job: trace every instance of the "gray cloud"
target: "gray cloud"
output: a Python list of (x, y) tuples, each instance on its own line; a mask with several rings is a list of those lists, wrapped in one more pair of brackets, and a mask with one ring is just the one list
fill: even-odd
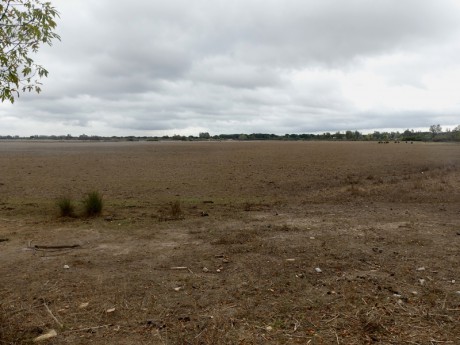
[(287, 133), (356, 129), (426, 127), (432, 123), (457, 124), (460, 107), (460, 97), (453, 91), (460, 81), (459, 44), (460, 8), (456, 1), (379, 1), (363, 0), (337, 1), (289, 0), (213, 1), (209, 0), (154, 2), (68, 0), (54, 3), (61, 13), (58, 30), (63, 40), (50, 48), (44, 47), (36, 59), (50, 70), (50, 77), (44, 81), (43, 94), (24, 94), (14, 106), (3, 104), (0, 109), (0, 126), (10, 134), (31, 134), (65, 132), (110, 135), (192, 133), (203, 130), (218, 133), (258, 132)]

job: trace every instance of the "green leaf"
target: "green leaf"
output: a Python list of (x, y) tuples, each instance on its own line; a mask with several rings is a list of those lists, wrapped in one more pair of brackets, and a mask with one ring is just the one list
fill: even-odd
[[(2, 102), (7, 101), (13, 103), (19, 95), (18, 87), (21, 83), (21, 92), (32, 91), (41, 92), (39, 79), (48, 76), (48, 71), (40, 65), (35, 64), (33, 54), (39, 51), (40, 47), (44, 44), (51, 45), (54, 39), (60, 40), (60, 36), (54, 31), (57, 26), (55, 19), (59, 14), (55, 8), (48, 2), (40, 0), (0, 0), (0, 99)], [(37, 80), (32, 80), (32, 76), (38, 76)]]

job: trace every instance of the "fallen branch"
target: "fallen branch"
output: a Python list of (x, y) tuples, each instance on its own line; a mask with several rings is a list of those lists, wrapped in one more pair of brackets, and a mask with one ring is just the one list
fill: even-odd
[(32, 245), (32, 240), (29, 240), (28, 246), (26, 246), (30, 249), (35, 250), (54, 250), (69, 249), (73, 249), (81, 247), (82, 246), (78, 244), (70, 245), (57, 245), (53, 246), (41, 245)]
[(74, 245), (68, 245), (50, 246), (38, 245), (34, 245), (33, 248), (38, 249), (44, 249), (42, 250), (51, 249), (72, 249), (81, 247), (80, 245), (76, 244)]
[(89, 331), (98, 329), (103, 328), (107, 328), (111, 326), (113, 326), (113, 324), (104, 324), (106, 325), (95, 326), (91, 327), (81, 328), (73, 330), (69, 330), (62, 333), (76, 332), (85, 331)]
[(59, 326), (61, 328), (63, 328), (63, 324), (55, 317), (45, 302), (44, 305), (46, 309), (50, 315)]

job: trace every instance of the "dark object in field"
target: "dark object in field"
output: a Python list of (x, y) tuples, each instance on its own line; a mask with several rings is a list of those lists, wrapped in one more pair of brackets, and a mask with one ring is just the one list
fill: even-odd
[(76, 244), (74, 245), (64, 245), (54, 246), (50, 246), (34, 245), (33, 248), (38, 249), (71, 249), (80, 247), (80, 245)]
[(29, 249), (36, 250), (52, 250), (71, 249), (79, 248), (82, 246), (78, 244), (70, 245), (58, 245), (52, 246), (54, 245), (49, 246), (45, 245), (31, 245), (32, 241), (29, 241), (28, 246)]
[(158, 329), (162, 329), (166, 327), (166, 324), (160, 321), (148, 320), (146, 322), (145, 320), (145, 325), (149, 327), (153, 327)]
[(6, 242), (10, 240), (7, 238), (0, 238), (0, 242)]

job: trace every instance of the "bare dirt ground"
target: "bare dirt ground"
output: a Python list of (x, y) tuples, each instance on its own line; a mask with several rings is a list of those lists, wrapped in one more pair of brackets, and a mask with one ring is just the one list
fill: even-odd
[[(51, 344), (437, 344), (460, 344), (460, 145), (450, 144), (384, 144), (355, 142), (194, 142), (88, 143), (0, 142), (0, 344), (26, 344), (54, 329), (58, 335), (43, 342)], [(94, 218), (59, 218), (55, 199), (70, 194), (78, 205), (84, 194), (94, 189), (104, 194), (104, 215)], [(171, 204), (179, 201), (182, 214), (172, 212)], [(79, 245), (72, 248), (49, 247)]]

